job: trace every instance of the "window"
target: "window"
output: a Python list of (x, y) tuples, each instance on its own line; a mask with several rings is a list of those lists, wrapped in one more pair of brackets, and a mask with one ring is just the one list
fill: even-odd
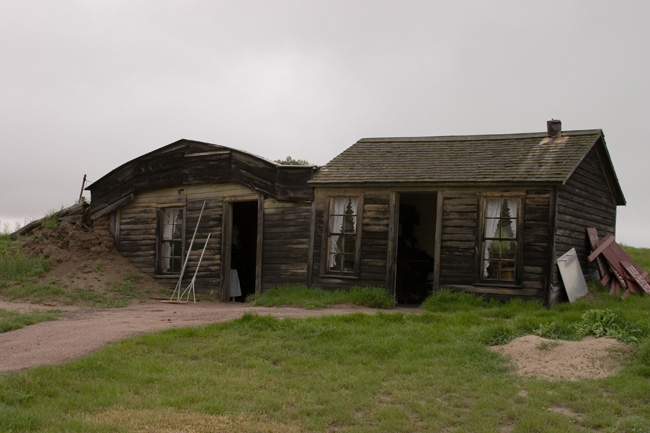
[(516, 283), (519, 268), (518, 261), (520, 257), (519, 223), (521, 216), (521, 198), (502, 196), (500, 197), (483, 197), (483, 206), (482, 255), (480, 278), (482, 282), (495, 282)]
[(159, 210), (159, 236), (160, 242), (158, 254), (159, 270), (159, 274), (180, 274), (183, 260), (184, 232), (184, 208), (164, 208)]
[(358, 215), (359, 201), (359, 197), (331, 197), (329, 202), (327, 246), (327, 268), (329, 273), (355, 273), (357, 270)]

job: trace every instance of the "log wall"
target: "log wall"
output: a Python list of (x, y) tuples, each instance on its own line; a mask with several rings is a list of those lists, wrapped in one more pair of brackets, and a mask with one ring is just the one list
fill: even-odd
[[(184, 286), (189, 284), (195, 271), (208, 234), (211, 236), (198, 273), (196, 283), (196, 291), (217, 294), (220, 290), (222, 220), (224, 199), (257, 200), (258, 193), (239, 185), (233, 184), (205, 184), (174, 188), (168, 188), (144, 192), (136, 195), (133, 201), (119, 209), (116, 228), (117, 233), (116, 246), (120, 252), (144, 273), (161, 278), (156, 273), (156, 266), (157, 209), (162, 207), (185, 206), (185, 253), (190, 244), (204, 200), (206, 202), (183, 281)], [(168, 279), (170, 288), (175, 286), (178, 276), (166, 276), (162, 279)]]
[(477, 191), (461, 192), (453, 192), (447, 191), (443, 193), (442, 214), (442, 226), (440, 266), (440, 285), (472, 285), (475, 280), (477, 261), (476, 263), (478, 217), (479, 217)]
[(325, 251), (325, 230), (329, 191), (320, 191), (316, 197), (316, 202), (314, 206), (314, 214), (313, 263), (311, 284), (320, 287), (334, 289), (358, 286), (373, 286), (384, 287), (386, 283), (388, 237), (389, 237), (390, 207), (390, 193), (385, 191), (346, 190), (348, 191), (337, 191), (337, 194), (363, 195), (363, 207), (360, 211), (361, 238), (359, 268), (358, 276), (341, 276), (334, 274), (328, 274), (321, 268)]
[(281, 202), (274, 199), (265, 199), (264, 206), (263, 248), (262, 267), (263, 271), (262, 282), (262, 290), (283, 285), (308, 285), (308, 263), (311, 223), (311, 203), (293, 203)]
[[(546, 282), (547, 278), (552, 237), (551, 190), (523, 190), (523, 229), (521, 267), (521, 283), (519, 287), (502, 287), (479, 284), (480, 254), (480, 199), (479, 191), (447, 191), (443, 193), (440, 271), (440, 285), (457, 287), (463, 290), (498, 297), (513, 297), (543, 300), (548, 286)], [(482, 192), (499, 192), (492, 189)]]
[[(559, 257), (572, 248), (576, 249), (584, 274), (590, 274), (595, 272), (595, 265), (586, 260), (591, 250), (585, 228), (596, 227), (600, 237), (615, 233), (616, 215), (616, 206), (599, 155), (599, 147), (594, 147), (576, 169), (573, 174), (564, 185), (558, 188), (557, 195), (557, 229), (555, 237), (555, 257)], [(559, 282), (558, 275), (559, 271), (555, 270), (554, 283)]]

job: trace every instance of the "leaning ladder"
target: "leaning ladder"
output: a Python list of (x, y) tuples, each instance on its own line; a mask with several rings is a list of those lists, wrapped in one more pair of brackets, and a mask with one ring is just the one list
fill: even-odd
[(210, 238), (210, 234), (209, 232), (205, 243), (194, 274), (192, 280), (188, 286), (179, 297), (181, 300), (185, 295), (187, 293), (186, 297), (186, 301), (179, 301), (185, 303), (189, 302), (190, 289), (193, 297), (193, 302), (196, 303), (195, 290), (195, 282), (201, 263), (204, 254)]
[[(182, 301), (181, 298), (185, 291), (182, 291), (182, 280), (188, 263), (192, 248), (198, 229), (204, 209), (206, 202), (204, 200), (197, 222), (190, 244), (178, 281), (172, 294), (169, 300), (162, 302), (179, 303), (185, 303), (188, 301)], [(193, 302), (196, 302), (195, 298)], [(201, 256), (203, 256), (203, 252)], [(205, 252), (205, 245), (204, 250)], [(197, 270), (198, 272), (198, 265)], [(209, 240), (209, 234), (208, 237)]]

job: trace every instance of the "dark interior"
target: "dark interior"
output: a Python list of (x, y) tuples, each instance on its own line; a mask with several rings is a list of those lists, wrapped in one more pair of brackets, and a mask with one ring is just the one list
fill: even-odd
[(434, 193), (401, 193), (400, 197), (399, 230), (397, 261), (396, 290), (396, 301), (400, 304), (420, 304), (433, 290), (432, 282), (434, 266), (435, 230), (436, 200), (438, 196)]
[(257, 241), (257, 225), (258, 205), (257, 201), (249, 201), (245, 202), (236, 202), (232, 203), (233, 216), (232, 221), (232, 241), (231, 270), (237, 270), (241, 287), (241, 296), (235, 298), (235, 301), (244, 302), (247, 296), (255, 292), (256, 255)]

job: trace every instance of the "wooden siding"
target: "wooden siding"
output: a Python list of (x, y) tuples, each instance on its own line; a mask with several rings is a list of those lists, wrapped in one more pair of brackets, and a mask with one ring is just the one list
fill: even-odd
[[(134, 200), (121, 208), (119, 212), (117, 249), (141, 271), (152, 276), (157, 276), (155, 267), (157, 227), (156, 208), (178, 206), (185, 206), (185, 253), (189, 247), (203, 203), (206, 202), (183, 281), (184, 285), (188, 285), (195, 271), (208, 234), (212, 233), (197, 276), (196, 290), (200, 292), (218, 293), (220, 289), (222, 218), (224, 198), (235, 198), (244, 200), (257, 200), (257, 193), (247, 188), (234, 184), (206, 184), (189, 186), (182, 188), (168, 188), (144, 192), (136, 195)], [(173, 287), (176, 283), (178, 277), (170, 276), (168, 286)]]
[(358, 277), (346, 276), (328, 275), (321, 269), (324, 250), (324, 232), (326, 223), (325, 218), (329, 195), (333, 190), (321, 191), (317, 194), (314, 212), (313, 265), (311, 285), (327, 288), (347, 288), (355, 286), (373, 286), (384, 287), (386, 283), (388, 241), (390, 217), (390, 193), (386, 191), (375, 192), (371, 191), (353, 190), (335, 191), (339, 195), (348, 193), (352, 196), (363, 195), (363, 209), (361, 209), (361, 241)]
[(553, 229), (551, 204), (552, 190), (528, 190), (525, 196), (524, 213), (523, 258), (522, 293), (524, 297), (530, 296), (542, 300), (546, 295), (549, 285), (547, 281), (548, 276), (549, 256), (552, 251), (552, 233)]
[[(576, 249), (584, 274), (595, 272), (595, 265), (587, 261), (590, 249), (586, 228), (591, 227), (597, 228), (600, 237), (615, 233), (616, 213), (616, 205), (599, 156), (599, 149), (597, 145), (587, 155), (564, 185), (558, 188), (557, 197), (557, 225), (555, 237), (555, 258), (559, 257), (572, 248)], [(559, 282), (557, 268), (554, 273), (554, 283)]]
[[(547, 286), (546, 281), (548, 273), (548, 255), (551, 250), (552, 226), (550, 215), (551, 190), (527, 190), (522, 198), (523, 210), (523, 244), (521, 262), (521, 287), (501, 287), (476, 284), (480, 255), (479, 235), (478, 230), (480, 226), (479, 191), (444, 192), (442, 208), (442, 229), (440, 259), (440, 285), (453, 287), (466, 291), (498, 297), (513, 297), (543, 299), (545, 295)], [(480, 192), (499, 192), (490, 190)]]
[(440, 285), (472, 285), (475, 279), (477, 262), (474, 251), (478, 251), (477, 242), (477, 228), (479, 215), (477, 193), (478, 192), (447, 192), (443, 193), (442, 214), (442, 226), (440, 260)]
[(290, 203), (282, 202), (272, 199), (267, 199), (264, 203), (264, 215), (262, 267), (262, 290), (286, 284), (304, 285), (308, 283), (307, 278), (311, 220), (311, 204)]
[(389, 192), (372, 192), (364, 194), (364, 202), (361, 240), (360, 269), (360, 280), (359, 285), (364, 286), (377, 286), (382, 287), (386, 284), (387, 261), (387, 254), (390, 217), (390, 196)]

